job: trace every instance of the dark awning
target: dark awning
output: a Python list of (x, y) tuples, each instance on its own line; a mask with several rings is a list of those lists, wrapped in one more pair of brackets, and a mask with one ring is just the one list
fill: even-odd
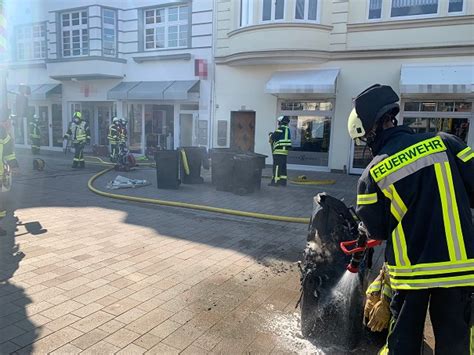
[[(50, 97), (51, 95), (60, 94), (62, 93), (62, 89), (61, 84), (51, 83), (53, 84), (39, 84), (27, 85), (31, 88), (31, 93), (29, 97), (30, 100), (44, 100)], [(19, 85), (8, 85), (8, 90), (10, 93), (17, 94), (19, 93)]]

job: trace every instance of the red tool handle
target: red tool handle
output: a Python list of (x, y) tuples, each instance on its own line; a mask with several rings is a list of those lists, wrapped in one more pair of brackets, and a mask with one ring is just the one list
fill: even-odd
[(358, 252), (362, 252), (366, 249), (368, 248), (372, 248), (381, 244), (383, 242), (382, 241), (371, 239), (369, 239), (364, 247), (353, 247), (357, 245), (357, 240), (348, 241), (340, 243), (340, 247), (343, 252), (347, 255), (351, 255), (356, 253)]

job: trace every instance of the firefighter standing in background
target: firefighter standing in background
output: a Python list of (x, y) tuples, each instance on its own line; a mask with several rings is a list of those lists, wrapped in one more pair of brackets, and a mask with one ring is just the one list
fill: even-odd
[[(0, 188), (7, 183), (7, 178), (5, 169), (7, 164), (11, 169), (16, 169), (18, 166), (14, 150), (14, 142), (9, 133), (8, 132), (7, 125), (10, 123), (7, 121), (2, 121), (0, 124)], [(6, 217), (7, 208), (7, 204), (4, 193), (0, 191), (0, 221)], [(6, 231), (0, 227), (0, 236), (6, 236)]]
[(41, 138), (40, 134), (39, 121), (39, 117), (35, 114), (33, 117), (32, 121), (30, 123), (30, 132), (31, 146), (31, 150), (33, 154), (39, 154), (40, 152)]
[(111, 162), (116, 162), (117, 160), (119, 150), (119, 146), (121, 127), (120, 119), (118, 117), (114, 117), (112, 121), (112, 123), (109, 128), (108, 139), (111, 146), (111, 150), (110, 157)]
[(120, 123), (120, 128), (121, 126), (120, 133), (120, 144), (122, 144), (125, 146), (126, 146), (128, 139), (127, 120), (123, 118), (121, 118)]
[(71, 139), (75, 150), (75, 155), (74, 155), (72, 168), (85, 168), (84, 153), (84, 149), (85, 145), (90, 143), (90, 131), (88, 123), (82, 119), (82, 114), (79, 112), (75, 112), (71, 124), (64, 137), (64, 139)]
[(390, 306), (392, 315), (387, 342), (380, 354), (421, 354), (424, 326), (428, 306), (435, 337), (435, 354), (472, 354), (474, 333), (473, 325), (474, 257), (474, 229), (470, 207), (474, 207), (474, 151), (455, 136), (443, 132), (415, 134), (410, 128), (403, 126), (397, 127), (396, 115), (399, 111), (398, 96), (391, 87), (377, 84), (363, 91), (355, 100), (355, 107), (348, 118), (348, 130), (352, 139), (365, 141), (374, 157), (358, 181), (357, 212), (366, 227), (371, 238), (388, 240), (385, 253), (391, 288), (394, 292)]
[(273, 132), (269, 134), (269, 141), (271, 145), (273, 158), (273, 166), (272, 179), (269, 186), (287, 186), (287, 160), (288, 152), (291, 147), (291, 137), (288, 125), (290, 121), (289, 116), (280, 116), (278, 119), (278, 128)]

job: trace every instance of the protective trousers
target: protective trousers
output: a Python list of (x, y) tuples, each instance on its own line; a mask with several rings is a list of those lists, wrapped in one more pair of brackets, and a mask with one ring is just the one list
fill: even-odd
[(115, 144), (111, 144), (111, 149), (110, 158), (111, 162), (116, 162), (117, 160), (118, 155), (119, 151), (119, 146), (116, 142)]
[(279, 185), (286, 186), (287, 184), (287, 155), (279, 154), (273, 154), (273, 170), (272, 183)]
[(80, 142), (78, 143), (74, 143), (75, 154), (73, 159), (73, 163), (72, 167), (75, 168), (84, 168), (85, 166), (84, 156), (83, 153), (85, 145), (85, 143)]
[(467, 355), (472, 354), (471, 350), (474, 345), (473, 340), (474, 335), (471, 326), (472, 300), (471, 295), (474, 289), (467, 287), (455, 287), (451, 288), (438, 288), (406, 291), (406, 290), (397, 291), (392, 298), (391, 309), (393, 317), (390, 326), (387, 344), (380, 354), (411, 355), (421, 355), (424, 327), (428, 305), (435, 338), (435, 354), (440, 355)]
[(31, 138), (31, 149), (33, 154), (38, 154), (40, 151), (40, 138)]

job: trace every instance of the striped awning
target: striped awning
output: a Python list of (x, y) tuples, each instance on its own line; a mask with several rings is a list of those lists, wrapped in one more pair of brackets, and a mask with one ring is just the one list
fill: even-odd
[(423, 64), (405, 64), (401, 66), (400, 87), (401, 94), (422, 94), (426, 93), (441, 94), (470, 94), (474, 93), (474, 64), (453, 64), (433, 64), (429, 65)]
[(320, 69), (316, 70), (281, 71), (273, 73), (269, 81), (267, 82), (265, 92), (272, 94), (335, 94), (336, 88), (336, 83), (339, 72), (339, 69)]

